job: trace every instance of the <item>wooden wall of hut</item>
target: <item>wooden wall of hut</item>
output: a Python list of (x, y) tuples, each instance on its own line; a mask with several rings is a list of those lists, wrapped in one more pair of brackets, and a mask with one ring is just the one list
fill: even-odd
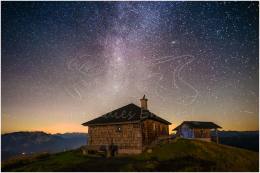
[(151, 120), (146, 120), (142, 122), (142, 136), (143, 146), (145, 146), (149, 145), (154, 141), (161, 136), (164, 136), (169, 135), (169, 130), (168, 125), (166, 125), (157, 121)]

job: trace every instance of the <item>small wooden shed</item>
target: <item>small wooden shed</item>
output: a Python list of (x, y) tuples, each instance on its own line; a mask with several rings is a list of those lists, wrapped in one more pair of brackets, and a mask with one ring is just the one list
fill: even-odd
[(211, 131), (215, 131), (216, 135), (216, 141), (218, 144), (218, 137), (217, 132), (218, 128), (222, 128), (220, 126), (212, 122), (194, 121), (185, 121), (180, 124), (180, 125), (173, 129), (173, 131), (177, 131), (176, 135), (184, 138), (193, 139), (198, 139), (206, 141), (211, 141)]

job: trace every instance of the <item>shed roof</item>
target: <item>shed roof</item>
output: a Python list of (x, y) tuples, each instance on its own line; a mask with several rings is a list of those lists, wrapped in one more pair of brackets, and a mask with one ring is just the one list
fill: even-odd
[(180, 125), (173, 129), (174, 130), (178, 130), (178, 128), (185, 124), (189, 126), (191, 128), (195, 128), (208, 129), (223, 128), (221, 127), (216, 124), (212, 122), (196, 121), (185, 121), (180, 124)]
[[(138, 106), (132, 103), (127, 105), (110, 112), (103, 115), (94, 119), (89, 121), (82, 124), (83, 126), (96, 125), (113, 124), (130, 122), (131, 123), (140, 121), (147, 119), (152, 119), (156, 121), (158, 121), (165, 124), (170, 125), (171, 123), (158, 116), (151, 112), (147, 110), (140, 110), (142, 109)], [(141, 117), (141, 113), (142, 111), (142, 115)]]

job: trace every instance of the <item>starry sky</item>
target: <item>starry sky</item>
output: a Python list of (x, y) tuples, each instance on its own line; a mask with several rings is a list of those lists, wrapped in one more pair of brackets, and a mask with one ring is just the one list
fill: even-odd
[(224, 130), (259, 130), (258, 90), (259, 58), (259, 2), (1, 2), (2, 30), (1, 34), (2, 94), (1, 117), (2, 133), (25, 130), (42, 130), (50, 133), (65, 132), (87, 132), (87, 128), (80, 124), (130, 103), (140, 105), (139, 100), (145, 93), (148, 100), (148, 110), (173, 123), (171, 129), (185, 120), (191, 120), (212, 121), (223, 127)]

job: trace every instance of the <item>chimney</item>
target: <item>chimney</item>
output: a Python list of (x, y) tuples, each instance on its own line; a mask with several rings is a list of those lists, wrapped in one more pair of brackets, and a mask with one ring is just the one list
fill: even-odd
[(148, 110), (147, 103), (148, 99), (145, 98), (145, 94), (143, 97), (143, 98), (140, 99), (141, 105), (141, 109), (144, 110)]

